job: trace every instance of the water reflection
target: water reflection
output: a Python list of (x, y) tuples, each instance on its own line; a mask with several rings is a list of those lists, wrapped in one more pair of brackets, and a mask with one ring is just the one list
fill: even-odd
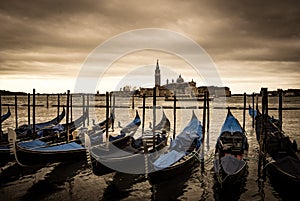
[(151, 200), (160, 201), (173, 200), (177, 200), (177, 198), (181, 196), (185, 193), (186, 189), (188, 186), (188, 181), (191, 177), (194, 173), (195, 174), (199, 173), (200, 169), (198, 168), (192, 168), (183, 172), (183, 173), (179, 175), (175, 175), (172, 179), (165, 181), (163, 181), (157, 184), (153, 185), (151, 189), (152, 193)]
[(146, 179), (143, 175), (131, 174), (127, 174), (119, 172), (116, 172), (112, 178), (108, 182), (107, 180), (108, 185), (104, 191), (103, 196), (100, 200), (105, 201), (120, 200), (128, 197), (133, 190), (133, 185), (146, 181)]
[(247, 189), (245, 188), (247, 180), (248, 172), (248, 170), (247, 170), (241, 180), (231, 185), (225, 185), (221, 186), (217, 180), (217, 178), (214, 179), (214, 184), (213, 189), (214, 193), (214, 197), (216, 201), (228, 201), (228, 200), (232, 201), (236, 201), (240, 199), (241, 194), (247, 191)]
[(0, 178), (0, 185), (7, 184), (5, 183), (16, 181), (29, 175), (34, 175), (37, 171), (43, 167), (44, 166), (36, 166), (32, 167), (28, 166), (20, 166), (17, 162), (13, 161), (14, 162), (8, 162), (8, 163), (1, 167)]
[(86, 163), (85, 161), (79, 161), (77, 162), (66, 162), (57, 164), (55, 167), (42, 178), (35, 183), (28, 189), (26, 193), (22, 198), (22, 199), (27, 200), (40, 200), (52, 194), (65, 188), (65, 182), (69, 183), (70, 184), (74, 177), (85, 167)]

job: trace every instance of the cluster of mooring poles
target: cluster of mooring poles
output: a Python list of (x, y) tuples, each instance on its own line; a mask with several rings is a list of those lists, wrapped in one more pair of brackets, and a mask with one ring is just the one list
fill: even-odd
[[(45, 105), (37, 105), (36, 102), (36, 91), (34, 88), (32, 94), (28, 93), (27, 96), (27, 104), (23, 104), (18, 106), (18, 95), (14, 95), (14, 103), (12, 104), (6, 104), (9, 106), (14, 106), (15, 122), (15, 127), (18, 128), (18, 122), (19, 124), (18, 118), (19, 118), (18, 114), (18, 110), (19, 106), (27, 106), (27, 123), (32, 126), (33, 136), (33, 138), (36, 138), (36, 107), (40, 107)], [(71, 93), (70, 95), (70, 90), (67, 90), (67, 94), (65, 95), (61, 94), (57, 94), (57, 105), (51, 105), (57, 107), (57, 120), (59, 120), (60, 110), (61, 107), (66, 107), (66, 116), (67, 134), (69, 130), (69, 122), (73, 122), (73, 97)], [(86, 126), (86, 122), (87, 120), (87, 124), (89, 127), (89, 98), (90, 98), (88, 93), (88, 95), (84, 94), (82, 94), (82, 109), (83, 113), (84, 113), (86, 109), (87, 116), (86, 120), (84, 118), (83, 125), (84, 126)], [(46, 107), (49, 108), (49, 99), (50, 95), (49, 94), (45, 94), (46, 98)], [(61, 96), (66, 96), (66, 105), (61, 105)], [(0, 93), (0, 115), (2, 115), (2, 96)], [(0, 136), (0, 140), (2, 137), (2, 121), (0, 124), (0, 129), (1, 131)], [(84, 100), (87, 95), (87, 101)], [(68, 136), (68, 142), (69, 140), (69, 134)], [(32, 100), (31, 102), (31, 98), (32, 96)], [(31, 110), (32, 108), (32, 112), (31, 114)], [(31, 123), (32, 120), (32, 125)]]
[[(259, 140), (260, 148), (258, 166), (258, 177), (259, 179), (263, 179), (264, 182), (266, 178), (266, 161), (267, 152), (266, 148), (267, 132), (267, 126), (269, 113), (268, 100), (268, 89), (266, 88), (261, 88), (262, 101), (261, 105), (262, 111), (262, 119), (259, 132), (260, 134), (260, 142)], [(282, 130), (282, 109), (283, 111), (282, 104), (282, 97), (283, 93), (282, 89), (278, 89), (278, 99), (279, 97), (278, 104), (278, 111), (279, 129)], [(258, 104), (256, 104), (256, 111), (258, 111)]]

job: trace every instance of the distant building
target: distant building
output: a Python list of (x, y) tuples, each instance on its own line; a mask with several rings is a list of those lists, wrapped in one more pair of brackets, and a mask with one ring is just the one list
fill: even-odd
[[(283, 95), (286, 96), (300, 96), (300, 89), (286, 89), (288, 90), (283, 90)], [(279, 95), (278, 91), (279, 93), (279, 88), (278, 90), (270, 91), (268, 91), (268, 95), (271, 96), (277, 96)]]
[[(173, 92), (172, 93), (176, 92), (176, 95), (179, 96), (185, 95), (194, 96), (196, 95), (196, 82), (193, 81), (193, 80), (190, 82), (185, 82), (181, 75), (181, 73), (178, 78), (177, 78), (175, 83), (173, 78), (171, 83), (169, 83), (168, 78), (165, 85), (163, 85), (163, 89), (166, 89)], [(169, 92), (168, 96), (170, 96), (171, 95)], [(162, 95), (164, 94), (159, 93)]]
[(204, 93), (208, 91), (210, 96), (217, 97), (225, 97), (223, 96), (229, 97), (231, 96), (231, 92), (229, 88), (227, 87), (208, 86), (201, 86), (197, 88), (197, 96), (204, 96)]
[(158, 87), (161, 85), (161, 76), (158, 62), (158, 58), (157, 61), (155, 72), (155, 86)]
[[(166, 84), (161, 86), (161, 75), (159, 67), (159, 63), (157, 59), (157, 61), (155, 71), (155, 83), (156, 95), (159, 96), (169, 97), (174, 95), (175, 92), (177, 96), (184, 96), (193, 97), (204, 96), (204, 91), (208, 91), (210, 92), (210, 96), (218, 97), (223, 96), (231, 96), (231, 92), (229, 88), (227, 87), (223, 87), (209, 86), (211, 87), (204, 86), (200, 87), (196, 87), (196, 83), (193, 79), (189, 82), (185, 82), (181, 74), (180, 73), (175, 83), (174, 78), (170, 83), (168, 78), (166, 81)], [(139, 91), (141, 97), (144, 93), (145, 95), (146, 96), (153, 96), (153, 88), (140, 88)]]

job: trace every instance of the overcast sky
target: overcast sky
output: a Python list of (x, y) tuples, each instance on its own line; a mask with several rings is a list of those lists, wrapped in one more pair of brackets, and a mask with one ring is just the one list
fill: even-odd
[[(105, 1), (101, 0), (5, 0), (0, 3), (0, 89), (5, 90), (32, 92), (33, 87), (39, 92), (63, 92), (74, 89), (76, 79), (84, 63), (93, 50), (106, 41), (119, 34), (137, 29), (152, 28), (159, 28), (177, 32), (193, 40), (203, 48), (213, 61), (224, 86), (229, 86), (233, 93), (254, 92), (259, 92), (261, 87), (267, 87), (271, 90), (293, 88), (300, 88), (300, 4), (299, 0), (209, 0), (166, 0), (162, 1), (156, 0), (147, 1), (139, 0), (109, 0)], [(111, 72), (106, 75), (105, 79), (114, 83), (125, 79), (118, 69), (126, 69), (130, 71), (138, 66), (154, 66), (147, 72), (152, 78), (157, 58), (161, 65), (171, 69), (174, 67), (175, 74), (170, 79), (174, 78), (181, 73), (185, 81), (196, 80), (198, 86), (204, 85), (203, 80), (191, 73), (185, 71), (187, 64), (174, 55), (157, 51), (132, 52), (127, 56), (116, 61), (111, 67)], [(99, 86), (100, 91), (111, 90), (107, 83)], [(94, 74), (90, 79), (98, 79), (100, 75)], [(163, 75), (163, 84), (169, 75)]]

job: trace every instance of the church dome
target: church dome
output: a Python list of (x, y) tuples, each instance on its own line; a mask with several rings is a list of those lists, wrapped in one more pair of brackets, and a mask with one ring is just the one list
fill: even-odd
[(180, 74), (176, 81), (178, 83), (183, 83), (184, 81), (184, 80), (181, 76), (181, 74)]

